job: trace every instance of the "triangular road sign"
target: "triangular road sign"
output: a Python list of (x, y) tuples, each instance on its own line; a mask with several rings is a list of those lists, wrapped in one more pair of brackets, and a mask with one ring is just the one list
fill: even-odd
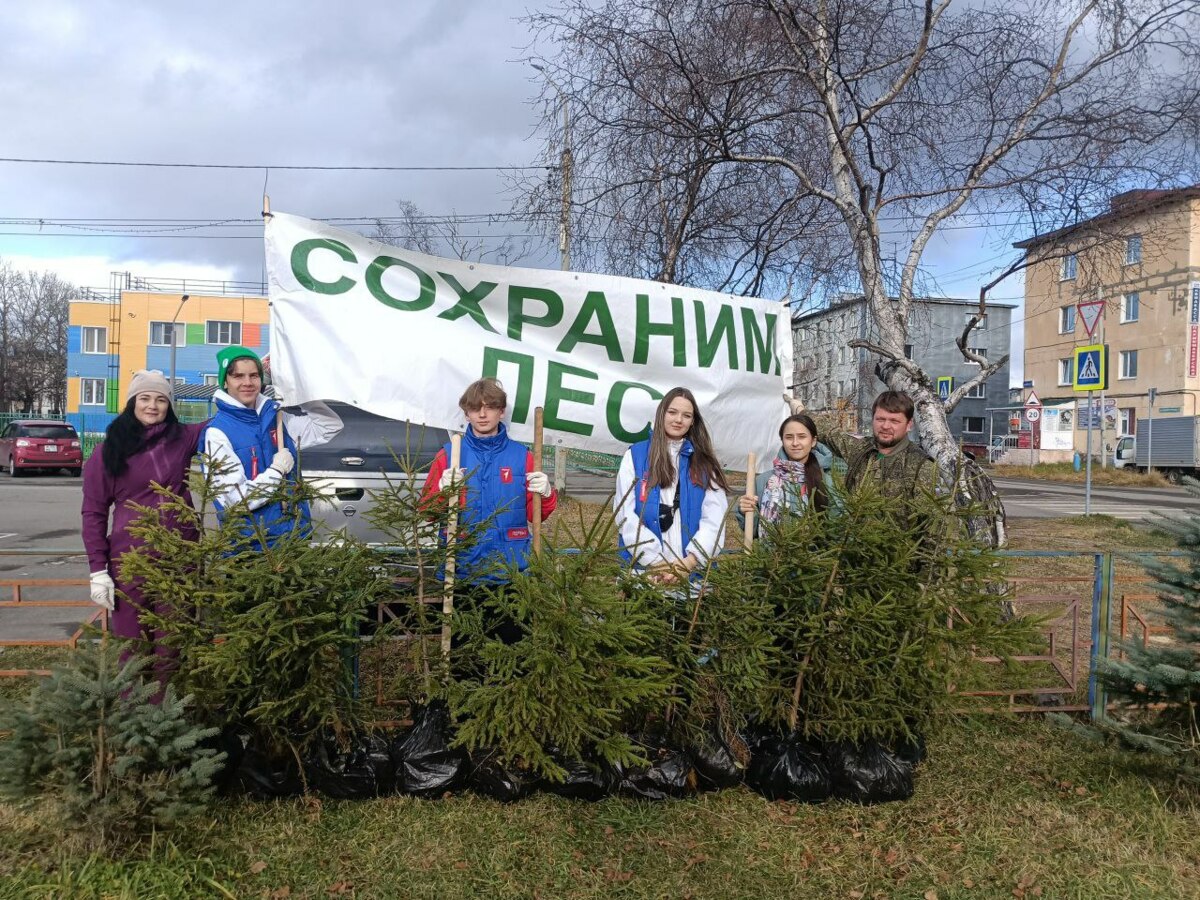
[(1035, 391), (1031, 389), (1030, 393), (1025, 402), (1025, 407), (1032, 407), (1041, 406), (1041, 402)]
[(1088, 336), (1090, 337), (1094, 336), (1095, 330), (1105, 306), (1105, 301), (1101, 300), (1082, 302), (1076, 305)]
[(1081, 382), (1098, 382), (1100, 378), (1100, 374), (1098, 369), (1095, 355), (1091, 354), (1082, 355), (1082, 364), (1079, 372), (1078, 379)]

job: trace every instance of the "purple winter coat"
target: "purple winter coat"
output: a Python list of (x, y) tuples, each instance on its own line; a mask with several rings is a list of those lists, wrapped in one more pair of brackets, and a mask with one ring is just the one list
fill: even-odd
[[(126, 530), (139, 514), (130, 504), (158, 507), (164, 500), (150, 485), (155, 481), (191, 502), (186, 482), (199, 437), (206, 423), (181, 425), (174, 440), (159, 440), (130, 457), (126, 471), (114, 479), (107, 471), (102, 460), (102, 443), (93, 451), (83, 469), (82, 536), (91, 572), (109, 571), (118, 589), (129, 595), (136, 603), (140, 602), (140, 591), (120, 578), (120, 555), (141, 543)], [(137, 636), (137, 611), (118, 598), (116, 611), (113, 616), (113, 631), (123, 636)], [(146, 440), (151, 440), (166, 428), (165, 422), (146, 428)], [(112, 528), (109, 532), (109, 513), (112, 509)]]

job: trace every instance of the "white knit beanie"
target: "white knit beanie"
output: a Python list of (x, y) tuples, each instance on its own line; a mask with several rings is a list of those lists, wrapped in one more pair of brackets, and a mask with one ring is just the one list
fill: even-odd
[(135, 371), (127, 392), (127, 400), (132, 399), (139, 393), (148, 392), (154, 392), (164, 395), (173, 403), (173, 389), (161, 371), (157, 370), (143, 370)]

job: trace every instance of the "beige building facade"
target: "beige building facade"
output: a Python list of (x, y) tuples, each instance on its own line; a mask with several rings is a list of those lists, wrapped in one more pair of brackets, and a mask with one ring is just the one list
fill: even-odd
[[(1041, 460), (1069, 459), (1073, 452), (1086, 450), (1089, 395), (1073, 390), (1075, 348), (1100, 343), (1107, 344), (1108, 390), (1093, 397), (1093, 454), (1112, 449), (1119, 435), (1136, 433), (1137, 422), (1151, 414), (1150, 391), (1156, 391), (1153, 417), (1196, 416), (1200, 381), (1200, 186), (1170, 191), (1133, 191), (1114, 198), (1107, 213), (1072, 227), (1028, 239), (1015, 245), (1036, 260), (1025, 272), (1025, 375), (1046, 409), (1063, 413), (1052, 417), (1054, 426), (1073, 433), (1043, 434)], [(1089, 337), (1079, 304), (1094, 304), (1089, 311), (1096, 315), (1094, 336)]]

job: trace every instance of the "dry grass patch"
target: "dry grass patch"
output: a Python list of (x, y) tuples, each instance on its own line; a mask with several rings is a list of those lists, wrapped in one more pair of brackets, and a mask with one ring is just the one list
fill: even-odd
[[(1076, 472), (1072, 463), (1045, 463), (1033, 466), (996, 466), (989, 470), (994, 477), (1051, 481), (1083, 484), (1086, 480), (1086, 473), (1084, 469)], [(1094, 461), (1092, 468), (1092, 483), (1098, 485), (1152, 487), (1168, 487), (1169, 483), (1159, 471), (1142, 474), (1131, 468), (1117, 469), (1110, 467), (1104, 468)]]

